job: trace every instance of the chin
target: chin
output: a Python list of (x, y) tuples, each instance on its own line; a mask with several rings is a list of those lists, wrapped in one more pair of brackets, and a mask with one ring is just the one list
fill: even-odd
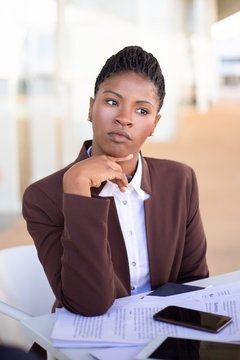
[(106, 149), (106, 155), (114, 157), (124, 157), (132, 153), (131, 150), (127, 149), (123, 146), (124, 147), (117, 145), (119, 146), (116, 146)]
[(105, 154), (108, 156), (114, 157), (121, 158), (119, 157), (124, 157), (130, 154), (130, 152), (124, 151), (110, 151)]

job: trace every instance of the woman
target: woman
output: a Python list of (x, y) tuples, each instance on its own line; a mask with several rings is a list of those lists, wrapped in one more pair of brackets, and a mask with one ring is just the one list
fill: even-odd
[(141, 147), (148, 137), (152, 135), (160, 118), (160, 111), (165, 94), (164, 79), (158, 62), (153, 55), (136, 46), (128, 46), (108, 59), (96, 80), (94, 98), (90, 98), (89, 117), (93, 130), (93, 140), (85, 142), (76, 161), (65, 168), (31, 185), (25, 191), (23, 202), (23, 215), (27, 222), (28, 229), (36, 245), (40, 259), (52, 288), (56, 296), (56, 307), (63, 306), (73, 312), (89, 316), (98, 315), (106, 312), (116, 298), (154, 289), (167, 282), (184, 282), (209, 276), (206, 261), (206, 241), (199, 211), (197, 182), (193, 170), (187, 166), (176, 162), (142, 157), (140, 151)]

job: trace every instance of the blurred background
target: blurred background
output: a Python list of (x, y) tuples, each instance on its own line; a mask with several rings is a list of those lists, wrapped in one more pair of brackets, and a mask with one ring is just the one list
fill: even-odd
[(157, 57), (166, 80), (166, 99), (161, 112), (162, 117), (154, 136), (143, 148), (144, 155), (177, 160), (192, 166), (196, 172), (199, 185), (201, 211), (208, 242), (208, 260), (211, 276), (239, 269), (240, 165), (240, 6), (239, 0), (79, 0), (0, 0), (0, 227), (0, 248), (32, 243), (21, 215), (21, 201), (23, 192), (28, 184), (57, 170), (74, 160), (77, 156), (83, 140), (91, 137), (91, 124), (87, 121), (89, 98), (93, 93), (95, 78), (108, 57), (127, 45), (139, 45)]

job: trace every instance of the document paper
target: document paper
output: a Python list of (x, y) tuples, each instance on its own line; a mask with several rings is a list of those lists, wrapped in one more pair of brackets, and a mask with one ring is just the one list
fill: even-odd
[[(71, 313), (65, 309), (57, 309), (56, 316), (56, 320), (52, 334), (52, 338), (54, 346), (59, 347), (86, 347), (143, 345), (149, 342), (158, 335), (217, 341), (240, 341), (240, 282), (231, 284), (218, 286), (208, 288), (194, 292), (164, 297), (145, 296), (141, 299), (134, 300), (125, 298), (123, 300), (117, 299), (112, 306), (104, 315), (92, 317), (87, 317)], [(217, 334), (215, 334), (157, 321), (153, 320), (153, 314), (165, 307), (170, 305), (178, 305), (184, 307), (230, 316), (234, 319), (228, 326)]]

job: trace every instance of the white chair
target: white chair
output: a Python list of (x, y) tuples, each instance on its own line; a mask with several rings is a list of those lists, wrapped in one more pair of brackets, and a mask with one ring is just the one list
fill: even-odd
[[(27, 350), (31, 346), (32, 341), (24, 335), (18, 321), (30, 316), (36, 316), (50, 313), (54, 302), (55, 298), (39, 260), (37, 254), (36, 250), (34, 245), (26, 245), (0, 250), (0, 312), (5, 315), (0, 314), (0, 336), (4, 342), (13, 345), (21, 346)], [(10, 315), (13, 319), (9, 318)]]

